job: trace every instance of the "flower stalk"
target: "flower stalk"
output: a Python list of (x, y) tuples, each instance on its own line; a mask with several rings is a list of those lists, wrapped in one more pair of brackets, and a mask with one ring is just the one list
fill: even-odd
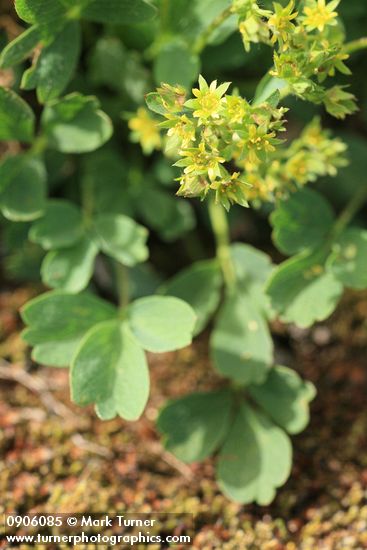
[(364, 37), (357, 39), (347, 43), (342, 50), (346, 53), (350, 54), (360, 50), (363, 49), (367, 48), (367, 37)]
[(230, 231), (227, 216), (224, 207), (220, 204), (215, 202), (214, 198), (210, 198), (208, 202), (209, 215), (216, 242), (216, 255), (223, 274), (227, 292), (231, 292), (234, 290), (236, 282), (236, 274), (230, 250)]
[(194, 44), (192, 51), (196, 54), (200, 54), (206, 46), (214, 31), (226, 21), (232, 14), (232, 6), (230, 6), (219, 14), (198, 38)]

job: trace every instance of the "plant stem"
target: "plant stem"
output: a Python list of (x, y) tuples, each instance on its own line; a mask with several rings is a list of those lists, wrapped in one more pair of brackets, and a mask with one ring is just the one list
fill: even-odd
[(170, 0), (161, 0), (160, 7), (160, 14), (161, 30), (164, 31), (167, 29), (168, 25), (169, 14), (169, 10), (170, 6), (169, 7)]
[(81, 184), (81, 197), (83, 217), (84, 223), (86, 227), (90, 226), (94, 210), (94, 196), (89, 179), (83, 177)]
[(362, 49), (367, 48), (367, 37), (364, 37), (357, 39), (350, 42), (346, 43), (343, 49), (344, 52), (350, 54), (348, 53), (353, 53)]
[(335, 223), (331, 232), (331, 239), (333, 240), (341, 234), (344, 230), (350, 223), (366, 201), (367, 199), (367, 186), (360, 189), (355, 193), (337, 219)]
[(229, 6), (215, 18), (212, 22), (203, 32), (194, 43), (193, 48), (193, 53), (200, 54), (207, 44), (213, 32), (227, 19), (232, 15), (231, 6)]
[(27, 152), (30, 155), (40, 155), (44, 152), (47, 147), (48, 144), (46, 136), (41, 135), (37, 137), (36, 137), (31, 147)]
[(119, 303), (120, 308), (124, 308), (128, 305), (129, 301), (129, 279), (128, 268), (119, 262), (115, 261), (114, 263), (116, 279), (116, 283)]
[(224, 208), (219, 204), (215, 203), (214, 199), (210, 198), (208, 203), (210, 219), (216, 242), (216, 255), (222, 271), (227, 290), (227, 291), (232, 292), (236, 282), (236, 275), (230, 251), (230, 236), (228, 220)]
[(280, 90), (279, 89), (280, 96), (280, 100), (284, 99), (291, 94), (291, 90), (289, 85), (286, 86)]

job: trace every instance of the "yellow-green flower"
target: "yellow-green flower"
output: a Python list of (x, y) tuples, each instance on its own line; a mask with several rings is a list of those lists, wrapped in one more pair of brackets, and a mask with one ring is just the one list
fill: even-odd
[(156, 149), (161, 149), (161, 136), (158, 127), (158, 123), (155, 119), (151, 117), (147, 109), (140, 107), (134, 116), (129, 120), (128, 125), (132, 131), (131, 136), (132, 141), (135, 142), (140, 143), (144, 153), (149, 155)]
[(280, 44), (283, 49), (287, 49), (288, 36), (294, 31), (295, 27), (292, 22), (297, 16), (299, 12), (293, 12), (294, 6), (294, 0), (290, 0), (289, 4), (285, 7), (277, 3), (274, 3), (274, 13), (269, 17), (268, 22), (269, 27), (273, 35), (271, 41), (274, 44), (278, 40)]
[(179, 181), (180, 187), (176, 194), (179, 196), (188, 197), (199, 197), (202, 199), (204, 199), (210, 189), (210, 185), (205, 177), (193, 175), (184, 174), (176, 180)]
[(176, 138), (179, 143), (179, 147), (185, 149), (191, 146), (193, 141), (195, 143), (195, 127), (192, 121), (185, 114), (176, 119), (176, 124), (168, 129), (167, 134), (170, 138)]
[(175, 164), (177, 166), (184, 167), (184, 174), (206, 175), (206, 173), (211, 181), (220, 175), (220, 164), (225, 162), (225, 159), (219, 155), (218, 151), (214, 150), (207, 150), (204, 142), (201, 142), (197, 148), (192, 148), (180, 151), (180, 156), (184, 157)]
[(258, 151), (272, 152), (276, 149), (271, 142), (272, 139), (275, 138), (275, 132), (271, 132), (267, 133), (262, 129), (258, 127), (254, 124), (249, 125), (249, 138), (248, 145), (250, 149), (254, 149)]
[(239, 22), (239, 30), (241, 34), (243, 43), (246, 51), (250, 51), (250, 43), (269, 43), (269, 28), (267, 23), (260, 16), (252, 15)]
[(328, 4), (325, 3), (325, 0), (314, 0), (311, 5), (308, 5), (303, 9), (305, 16), (303, 20), (304, 24), (308, 30), (318, 29), (321, 33), (327, 25), (336, 25), (336, 19), (338, 15), (336, 11), (334, 11), (340, 3), (340, 0), (333, 0)]
[(200, 74), (199, 79), (199, 88), (192, 89), (192, 92), (196, 99), (188, 100), (184, 106), (195, 109), (192, 116), (199, 119), (199, 124), (204, 123), (210, 119), (219, 119), (223, 105), (223, 96), (229, 88), (230, 83), (224, 83), (217, 87), (217, 81), (213, 81), (210, 86)]
[(228, 211), (231, 205), (235, 203), (245, 207), (248, 207), (248, 199), (247, 192), (249, 187), (248, 183), (243, 180), (240, 172), (234, 172), (232, 175), (228, 174), (228, 177), (222, 175), (222, 178), (211, 183), (210, 188), (215, 191), (215, 198), (216, 202), (222, 204), (227, 211)]
[(226, 118), (230, 124), (242, 124), (245, 117), (248, 113), (249, 109), (249, 105), (246, 100), (239, 96), (226, 96), (225, 100), (226, 112)]
[(272, 201), (274, 198), (276, 188), (278, 183), (278, 179), (274, 178), (270, 175), (266, 175), (265, 177), (262, 177), (257, 170), (257, 171), (246, 174), (246, 178), (249, 186), (247, 192), (248, 200), (253, 201)]

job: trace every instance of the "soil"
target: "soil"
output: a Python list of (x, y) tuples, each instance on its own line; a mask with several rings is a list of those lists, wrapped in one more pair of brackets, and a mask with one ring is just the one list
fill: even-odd
[(43, 368), (31, 363), (28, 351), (19, 336), (20, 325), (17, 309), (33, 294), (32, 288), (0, 293), (0, 319), (2, 342), (0, 346), (0, 451), (2, 459), (0, 474), (0, 512), (90, 513), (95, 512), (190, 512), (196, 514), (192, 548), (203, 550), (215, 549), (228, 550), (257, 549), (266, 550), (367, 549), (367, 420), (366, 397), (367, 295), (348, 295), (332, 319), (306, 332), (276, 324), (274, 331), (278, 344), (279, 360), (291, 366), (316, 385), (318, 394), (312, 405), (312, 420), (306, 431), (294, 438), (294, 464), (291, 476), (270, 507), (242, 506), (230, 502), (219, 492), (214, 479), (214, 464), (212, 460), (190, 466), (182, 464), (162, 448), (154, 423), (159, 408), (167, 399), (195, 390), (216, 387), (219, 383), (207, 359), (207, 334), (198, 339), (193, 346), (176, 353), (149, 356), (152, 384), (151, 398), (144, 417), (137, 423), (126, 423), (119, 418), (105, 423), (97, 419), (92, 408), (79, 409), (69, 401), (68, 370)]

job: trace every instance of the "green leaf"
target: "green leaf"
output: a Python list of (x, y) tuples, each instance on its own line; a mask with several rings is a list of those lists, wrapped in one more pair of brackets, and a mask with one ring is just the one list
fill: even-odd
[(82, 185), (86, 187), (93, 201), (94, 211), (97, 214), (115, 213), (129, 216), (133, 216), (135, 212), (133, 201), (129, 188), (126, 184), (128, 173), (123, 157), (112, 149), (104, 147), (84, 158), (83, 168)]
[(97, 414), (104, 419), (113, 418), (117, 414), (127, 420), (137, 420), (141, 415), (145, 407), (149, 394), (149, 373), (144, 353), (132, 335), (126, 323), (121, 323), (117, 321), (109, 321), (95, 326), (87, 333), (74, 357), (71, 368), (71, 391), (73, 401), (80, 405), (97, 404)]
[(273, 234), (273, 240), (278, 249), (285, 254), (290, 255), (300, 252), (306, 249), (312, 249), (318, 246), (325, 238), (328, 234), (331, 228), (335, 218), (332, 208), (322, 195), (308, 188), (304, 188), (291, 196), (285, 200), (278, 203), (277, 207), (270, 217), (271, 223), (274, 229)]
[(148, 3), (144, 0), (93, 0), (83, 9), (82, 17), (85, 19), (101, 23), (114, 24), (125, 24), (123, 25), (138, 23), (151, 18), (155, 15), (156, 11), (153, 6)]
[(147, 186), (143, 191), (142, 199), (138, 203), (139, 211), (145, 223), (152, 228), (157, 231), (164, 240), (169, 242), (175, 240), (183, 234), (189, 231), (195, 227), (195, 217), (191, 205), (184, 199), (178, 199), (154, 186)]
[(249, 297), (257, 308), (262, 311), (265, 316), (270, 319), (274, 316), (271, 308), (269, 299), (265, 292), (265, 284), (269, 277), (274, 267), (269, 256), (263, 252), (249, 245), (241, 243), (234, 243), (231, 247), (231, 255), (234, 265), (239, 286)]
[(34, 360), (46, 365), (58, 367), (69, 366), (73, 355), (83, 336), (89, 329), (98, 323), (116, 317), (118, 311), (112, 305), (88, 293), (76, 295), (60, 291), (53, 291), (44, 294), (28, 302), (21, 310), (21, 315), (24, 322), (28, 327), (22, 334), (23, 339), (28, 343), (34, 346), (32, 356)]
[(52, 0), (51, 2), (48, 0), (15, 0), (15, 8), (19, 17), (28, 23), (32, 24), (37, 23), (45, 23), (47, 24), (58, 20), (63, 17), (66, 10), (62, 3), (58, 0)]
[(77, 243), (83, 237), (83, 229), (81, 212), (76, 205), (69, 201), (61, 199), (53, 199), (48, 201), (43, 217), (33, 224), (29, 232), (29, 240), (40, 245), (46, 250), (69, 247)]
[(19, 155), (12, 157), (7, 157), (0, 166), (0, 178), (3, 187), (5, 187), (0, 195), (0, 208), (3, 215), (8, 219), (14, 221), (26, 221), (33, 220), (41, 216), (46, 205), (46, 181), (47, 177), (45, 167), (42, 161), (35, 157), (30, 157), (26, 155)]
[(322, 252), (302, 253), (282, 263), (273, 273), (268, 282), (267, 291), (273, 307), (283, 320), (287, 322), (292, 322), (301, 327), (307, 328), (317, 321), (321, 321), (328, 317), (334, 310), (343, 292), (343, 285), (337, 280), (333, 274), (325, 271), (326, 254)]
[(149, 252), (146, 243), (148, 232), (145, 228), (126, 216), (115, 214), (106, 214), (97, 216), (95, 223), (95, 238), (101, 250), (106, 254), (116, 259), (123, 264), (127, 266), (133, 266), (140, 262), (144, 262), (148, 258)]
[(33, 112), (26, 102), (22, 99), (13, 91), (0, 87), (0, 140), (17, 140), (25, 142), (32, 142), (34, 135), (35, 117)]
[(158, 353), (171, 351), (183, 348), (189, 345), (192, 340), (192, 336), (196, 320), (196, 315), (190, 306), (183, 301), (175, 297), (159, 296), (153, 296), (139, 299), (131, 304), (128, 309), (128, 317), (130, 326), (134, 335), (145, 350)]
[(188, 46), (182, 42), (174, 41), (164, 45), (159, 52), (154, 62), (153, 72), (155, 80), (158, 85), (162, 83), (167, 83), (171, 85), (182, 85), (189, 89), (193, 82), (197, 80), (200, 70), (200, 62), (199, 57), (191, 52)]
[(167, 110), (160, 95), (156, 92), (151, 92), (146, 95), (145, 100), (147, 105), (150, 110), (160, 115), (165, 115), (167, 112)]
[(311, 382), (303, 381), (299, 375), (293, 370), (283, 366), (276, 366), (271, 369), (265, 382), (261, 385), (252, 385), (248, 387), (249, 393), (268, 415), (280, 426), (286, 430), (289, 434), (296, 434), (302, 431), (307, 425), (309, 421), (309, 402), (315, 397), (316, 393), (315, 387)]
[(18, 36), (3, 49), (0, 56), (0, 66), (3, 70), (14, 66), (20, 63), (25, 59), (30, 56), (33, 50), (37, 45), (41, 39), (41, 32), (38, 26), (34, 25)]
[(95, 258), (98, 252), (98, 247), (92, 241), (85, 237), (72, 247), (49, 251), (45, 257), (41, 269), (41, 273), (44, 284), (52, 288), (59, 288), (71, 292), (76, 293), (86, 288), (93, 274)]
[(333, 252), (328, 262), (328, 265), (335, 277), (347, 287), (359, 290), (367, 288), (367, 231), (354, 228), (352, 228), (345, 231), (333, 246)]
[(57, 101), (49, 103), (45, 108), (42, 115), (42, 125), (48, 139), (48, 143), (50, 147), (64, 153), (83, 153), (95, 150), (109, 140), (113, 130), (111, 121), (107, 115), (99, 109), (99, 104), (97, 99), (91, 96), (84, 96), (78, 93), (72, 93)]
[(181, 272), (164, 284), (161, 290), (162, 294), (174, 296), (183, 300), (191, 306), (197, 316), (194, 335), (199, 334), (206, 326), (214, 314), (219, 304), (221, 296), (221, 290), (223, 282), (220, 270), (216, 262), (210, 260), (196, 263)]
[[(96, 43), (90, 55), (89, 64), (90, 77), (93, 83), (99, 85), (105, 85), (117, 92), (121, 91), (125, 74), (125, 67), (128, 59), (128, 55), (121, 40), (113, 36), (102, 36)], [(116, 75), (116, 66), (124, 67), (124, 71), (120, 75)]]
[[(37, 96), (40, 103), (46, 103), (59, 97), (66, 87), (74, 73), (79, 56), (80, 48), (80, 27), (79, 23), (75, 21), (71, 21), (61, 30), (50, 44), (43, 48), (34, 66), (25, 73), (22, 83), (23, 88), (28, 89), (37, 88)], [(30, 72), (31, 76), (29, 83), (27, 76)]]
[(288, 85), (286, 81), (282, 79), (276, 77), (272, 77), (268, 72), (260, 81), (256, 89), (254, 103), (256, 105), (266, 102), (276, 93), (287, 87)]
[(33, 283), (39, 283), (40, 279), (39, 275), (41, 262), (43, 258), (43, 251), (36, 245), (29, 243), (28, 237), (29, 225), (28, 221), (23, 223), (3, 223), (1, 239), (2, 240), (3, 262), (3, 271), (6, 279), (16, 283), (20, 282)]
[(242, 293), (238, 292), (227, 297), (219, 313), (218, 319), (210, 340), (211, 356), (216, 370), (223, 375), (243, 384), (260, 383), (264, 380), (266, 373), (273, 361), (273, 345), (267, 324), (263, 316), (255, 306), (250, 298)]
[(292, 457), (292, 450), (289, 438), (284, 432), (258, 411), (253, 410), (250, 406), (243, 404), (240, 409), (226, 441), (220, 453), (217, 468), (217, 477), (219, 486), (226, 496), (235, 501), (246, 504), (256, 501), (260, 505), (269, 505), (274, 498), (276, 489), (285, 483), (290, 474)]
[(209, 393), (195, 393), (168, 403), (160, 413), (157, 423), (157, 427), (164, 437), (164, 447), (178, 458), (184, 462), (189, 463), (203, 460), (215, 452), (223, 441), (229, 429), (231, 420), (232, 398), (229, 391), (218, 391)]

